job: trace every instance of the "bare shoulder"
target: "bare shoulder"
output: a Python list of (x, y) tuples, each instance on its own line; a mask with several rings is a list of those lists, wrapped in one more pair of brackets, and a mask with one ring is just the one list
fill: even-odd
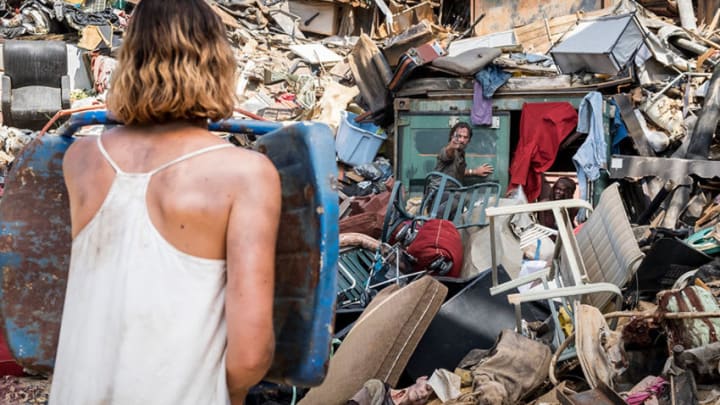
[(79, 165), (82, 165), (85, 160), (96, 150), (97, 146), (95, 144), (98, 142), (94, 136), (89, 136), (87, 137), (77, 137), (65, 153), (63, 160), (63, 166), (64, 170), (71, 170)]
[(247, 149), (238, 147), (234, 148), (229, 148), (225, 151), (227, 158), (223, 161), (228, 165), (225, 169), (227, 173), (236, 178), (255, 178), (268, 176), (273, 177), (277, 177), (277, 171), (275, 166), (266, 155), (259, 152)]
[(73, 154), (80, 153), (96, 148), (97, 141), (95, 136), (83, 136), (81, 137), (76, 137), (66, 153), (66, 154)]
[(276, 167), (265, 154), (254, 151), (237, 147), (224, 149), (218, 158), (222, 159), (222, 169), (218, 171), (217, 164), (211, 171), (216, 174), (223, 173), (218, 180), (240, 193), (236, 195), (243, 201), (263, 199), (273, 195), (280, 195), (280, 178)]

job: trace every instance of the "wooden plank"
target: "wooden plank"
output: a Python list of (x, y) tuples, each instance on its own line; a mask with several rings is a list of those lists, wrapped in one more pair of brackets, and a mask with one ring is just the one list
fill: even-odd
[[(559, 26), (566, 26), (575, 24), (579, 20), (597, 17), (605, 15), (611, 11), (607, 9), (599, 10), (588, 12), (555, 17), (548, 20), (548, 24), (551, 28)], [(539, 20), (527, 25), (514, 28), (515, 35), (524, 35), (534, 31), (544, 31), (546, 27), (544, 20)]]
[(547, 27), (543, 24), (542, 26), (526, 32), (524, 33), (518, 33), (516, 29), (515, 32), (516, 38), (532, 38), (540, 36), (545, 36), (548, 32), (558, 34), (563, 34), (576, 25), (576, 21), (566, 22), (568, 23), (556, 24), (552, 24), (552, 22), (549, 22), (549, 26)]
[[(522, 35), (527, 34), (533, 31), (545, 30), (545, 25), (544, 20), (540, 20), (524, 26), (518, 27), (514, 29), (515, 33)], [(563, 25), (575, 24), (579, 18), (574, 14), (552, 18), (548, 20), (548, 24), (552, 27)]]
[(220, 8), (217, 3), (211, 0), (205, 0), (212, 9), (221, 19), (224, 24), (230, 27), (235, 28), (240, 28), (240, 26), (236, 19), (231, 15), (225, 11)]
[(497, 32), (501, 32), (541, 20), (575, 13), (579, 11), (590, 11), (600, 9), (602, 5), (602, 0), (555, 0), (551, 1), (543, 0), (471, 0), (471, 21), (475, 20), (480, 13), (485, 13), (485, 17), (482, 22), (475, 27), (474, 31), (476, 36)]
[(582, 13), (570, 14), (549, 19), (536, 21), (528, 25), (516, 28), (513, 30), (518, 43), (528, 50), (540, 53), (545, 53), (549, 51), (553, 44), (560, 40), (566, 33), (572, 30), (577, 22), (582, 19), (598, 17), (606, 14), (611, 10), (607, 9), (603, 9)]
[(393, 15), (393, 31), (396, 33), (400, 33), (423, 20), (431, 21), (432, 23), (434, 17), (432, 3), (429, 1), (425, 1), (417, 5), (406, 9)]
[(373, 59), (376, 58), (382, 58), (382, 54), (376, 45), (366, 34), (362, 34), (352, 51), (348, 56), (348, 60), (356, 83), (363, 98), (368, 104), (372, 113), (379, 113), (387, 107), (388, 92), (386, 84), (383, 80), (384, 76), (392, 73), (379, 71), (385, 66), (377, 66)]
[(697, 0), (697, 21), (702, 22), (706, 24), (710, 24), (710, 22), (713, 18), (717, 11), (720, 6), (720, 0)]

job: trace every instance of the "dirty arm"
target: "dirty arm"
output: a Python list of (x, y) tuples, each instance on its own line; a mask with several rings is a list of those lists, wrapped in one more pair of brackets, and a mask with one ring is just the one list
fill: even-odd
[(227, 328), (227, 353), (226, 357), (227, 383), (233, 405), (242, 405), (249, 389), (263, 378), (271, 364), (274, 348), (273, 314), (274, 266), (275, 249), (281, 204), (281, 196), (279, 176), (274, 166), (264, 156), (253, 156), (253, 160), (244, 163), (254, 167), (253, 172), (244, 183), (251, 185), (242, 189), (232, 205), (227, 233), (227, 283), (225, 305)]

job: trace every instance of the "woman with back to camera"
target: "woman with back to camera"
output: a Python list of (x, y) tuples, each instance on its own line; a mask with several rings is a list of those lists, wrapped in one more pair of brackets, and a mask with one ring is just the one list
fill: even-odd
[(249, 388), (263, 378), (272, 360), (274, 345), (272, 318), (275, 246), (280, 210), (280, 180), (274, 165), (263, 155), (233, 146), (207, 131), (207, 122), (232, 116), (236, 64), (222, 24), (204, 0), (144, 0), (136, 6), (122, 46), (107, 101), (109, 112), (125, 125), (108, 130), (99, 137), (79, 138), (66, 152), (63, 168), (70, 201), (73, 241), (67, 290), (49, 403), (61, 405), (106, 404), (242, 404)]

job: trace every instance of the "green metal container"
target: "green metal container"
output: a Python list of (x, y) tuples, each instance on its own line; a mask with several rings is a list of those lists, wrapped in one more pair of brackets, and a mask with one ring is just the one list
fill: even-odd
[[(440, 100), (399, 98), (395, 100), (395, 178), (402, 181), (413, 197), (422, 194), (425, 175), (434, 169), (438, 152), (447, 143), (450, 128), (459, 121), (470, 123), (471, 99), (444, 99)], [(466, 159), (468, 168), (473, 168), (486, 162), (494, 167), (494, 173), (486, 178), (472, 176), (466, 177), (466, 184), (490, 180), (500, 182), (503, 194), (508, 183), (510, 136), (510, 113), (503, 111), (496, 111), (493, 115), (493, 125), (489, 127), (485, 126), (473, 126), (473, 137), (466, 150)]]

